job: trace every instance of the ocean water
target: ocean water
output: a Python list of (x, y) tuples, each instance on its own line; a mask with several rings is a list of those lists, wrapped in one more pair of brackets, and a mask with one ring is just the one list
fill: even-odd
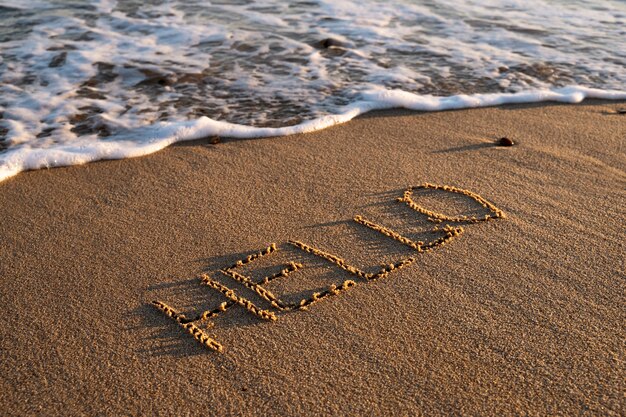
[(78, 164), (100, 159), (123, 158), (152, 153), (174, 142), (216, 135), (238, 137), (272, 136), (312, 131), (347, 121), (368, 110), (398, 107), (429, 111), (548, 100), (576, 103), (588, 97), (626, 100), (626, 3), (622, 0), (398, 0), (393, 2), (372, 0), (247, 1), (165, 0), (0, 0), (0, 181), (27, 169)]

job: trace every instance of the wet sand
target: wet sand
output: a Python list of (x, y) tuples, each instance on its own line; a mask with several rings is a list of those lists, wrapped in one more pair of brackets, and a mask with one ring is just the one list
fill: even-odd
[[(434, 113), (378, 112), (317, 133), (280, 138), (184, 143), (145, 157), (24, 173), (0, 184), (0, 236), (1, 316), (0, 409), (3, 415), (617, 415), (626, 414), (626, 298), (625, 293), (626, 115), (616, 114), (626, 103), (591, 101), (578, 105), (527, 105)], [(445, 246), (423, 253), (353, 221), (355, 214), (426, 244), (442, 235), (424, 215), (397, 201), (409, 185), (444, 184), (476, 192), (506, 214), (506, 218), (476, 223), (458, 223), (465, 231)], [(160, 299), (191, 317), (228, 300), (196, 278), (203, 272), (261, 308), (276, 312), (277, 321), (263, 320), (237, 305), (215, 318), (213, 328), (199, 327), (224, 347), (224, 354), (209, 350), (150, 303)], [(304, 267), (264, 286), (291, 303), (310, 297), (331, 285), (353, 279), (358, 285), (300, 311), (279, 312), (240, 283), (218, 271), (276, 242), (277, 251), (238, 268), (256, 282), (294, 261)], [(466, 196), (440, 191), (415, 191), (414, 198), (424, 207), (453, 216), (491, 213)], [(339, 257), (369, 274), (398, 259), (415, 258), (414, 263), (372, 283), (288, 243), (293, 239)], [(516, 141), (515, 147), (497, 147), (492, 142), (503, 135)]]

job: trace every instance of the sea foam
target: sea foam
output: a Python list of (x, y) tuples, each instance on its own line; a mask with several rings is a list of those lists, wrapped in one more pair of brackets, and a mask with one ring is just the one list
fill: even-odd
[(105, 159), (118, 159), (134, 157), (150, 154), (177, 142), (217, 136), (235, 138), (255, 138), (281, 136), (312, 132), (345, 122), (369, 111), (396, 108), (402, 108), (419, 111), (437, 111), (468, 108), (475, 108), (507, 104), (532, 103), (548, 101), (568, 103), (578, 103), (587, 98), (626, 100), (626, 92), (600, 90), (581, 87), (568, 87), (554, 90), (541, 90), (519, 93), (482, 94), (441, 97), (417, 95), (403, 91), (388, 90), (371, 92), (363, 95), (364, 99), (347, 106), (343, 112), (339, 114), (325, 116), (293, 126), (273, 128), (265, 127), (256, 127), (219, 121), (206, 117), (202, 117), (196, 120), (176, 123), (160, 122), (141, 130), (140, 134), (131, 140), (119, 139), (100, 141), (78, 138), (71, 143), (42, 149), (23, 147), (12, 149), (0, 156), (0, 181), (25, 170), (74, 165)]
[(123, 158), (148, 154), (175, 142), (214, 135), (236, 137), (279, 136), (313, 131), (347, 121), (367, 111), (397, 107), (429, 111), (544, 101), (578, 102), (584, 98), (624, 99), (626, 80), (626, 50), (620, 46), (626, 33), (626, 6), (623, 2), (578, 0), (565, 3), (539, 0), (463, 2), (440, 0), (418, 3), (406, 0), (391, 3), (369, 0), (285, 2), (268, 0), (229, 2), (186, 0), (155, 2), (100, 0), (27, 0), (12, 2), (0, 0), (0, 181), (27, 169), (78, 164), (101, 159)]

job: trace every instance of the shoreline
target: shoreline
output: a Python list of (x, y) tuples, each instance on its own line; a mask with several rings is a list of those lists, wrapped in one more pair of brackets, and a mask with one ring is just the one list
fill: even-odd
[(159, 151), (173, 144), (202, 138), (219, 137), (241, 139), (274, 137), (316, 132), (342, 124), (367, 113), (384, 110), (405, 110), (435, 112), (451, 110), (475, 109), (514, 104), (529, 105), (540, 103), (560, 103), (577, 104), (587, 100), (607, 100), (620, 103), (626, 100), (626, 91), (604, 90), (578, 86), (525, 91), (516, 93), (461, 94), (445, 97), (414, 94), (400, 90), (383, 90), (364, 93), (362, 99), (345, 106), (340, 114), (330, 114), (291, 126), (277, 127), (258, 127), (236, 124), (213, 119), (203, 116), (198, 119), (181, 122), (164, 122), (129, 131), (127, 136), (112, 140), (115, 136), (96, 140), (79, 137), (68, 143), (62, 143), (51, 147), (30, 149), (26, 146), (9, 151), (4, 154), (0, 168), (0, 182), (25, 171), (47, 168), (79, 165), (102, 160), (114, 160), (145, 156)]
[[(585, 101), (581, 105), (529, 104), (427, 113), (392, 110), (368, 113), (344, 124), (304, 135), (246, 140), (223, 139), (217, 146), (202, 140), (183, 142), (143, 157), (21, 173), (0, 184), (0, 271), (3, 278), (0, 383), (0, 407), (9, 415), (40, 414), (207, 414), (407, 414), (411, 415), (624, 414), (624, 384), (623, 278), (626, 115), (609, 113), (625, 106), (625, 101)], [(149, 303), (159, 299), (190, 316), (218, 306), (224, 300), (218, 292), (201, 285), (197, 277), (204, 273), (269, 311), (267, 301), (218, 272), (275, 242), (279, 251), (240, 269), (256, 280), (295, 260), (304, 267), (267, 285), (270, 291), (296, 301), (344, 280), (360, 281), (349, 271), (288, 246), (290, 241), (303, 242), (369, 272), (410, 255), (416, 257), (414, 264), (386, 277), (315, 303), (309, 310), (278, 313), (275, 323), (261, 320), (236, 306), (205, 331), (225, 346), (222, 354), (210, 351)], [(464, 226), (464, 233), (445, 246), (423, 254), (353, 221), (357, 215), (415, 239), (433, 240), (431, 222), (396, 201), (409, 186), (425, 183), (453, 186), (476, 193), (506, 214), (506, 218)], [(419, 201), (433, 211), (450, 215), (484, 214), (474, 200), (446, 193), (419, 195)], [(511, 147), (495, 147), (493, 142), (504, 135), (518, 143)]]

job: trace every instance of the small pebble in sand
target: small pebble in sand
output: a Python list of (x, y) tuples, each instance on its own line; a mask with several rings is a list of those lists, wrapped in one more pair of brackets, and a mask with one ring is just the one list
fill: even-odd
[(216, 135), (215, 135), (208, 138), (208, 143), (214, 145), (220, 143), (221, 141), (220, 137)]
[(335, 39), (331, 38), (327, 38), (322, 40), (317, 43), (317, 46), (322, 49), (327, 49), (334, 46), (339, 47), (343, 46), (341, 42)]
[(499, 146), (512, 146), (516, 143), (514, 141), (506, 137), (502, 137), (498, 139), (496, 143)]

